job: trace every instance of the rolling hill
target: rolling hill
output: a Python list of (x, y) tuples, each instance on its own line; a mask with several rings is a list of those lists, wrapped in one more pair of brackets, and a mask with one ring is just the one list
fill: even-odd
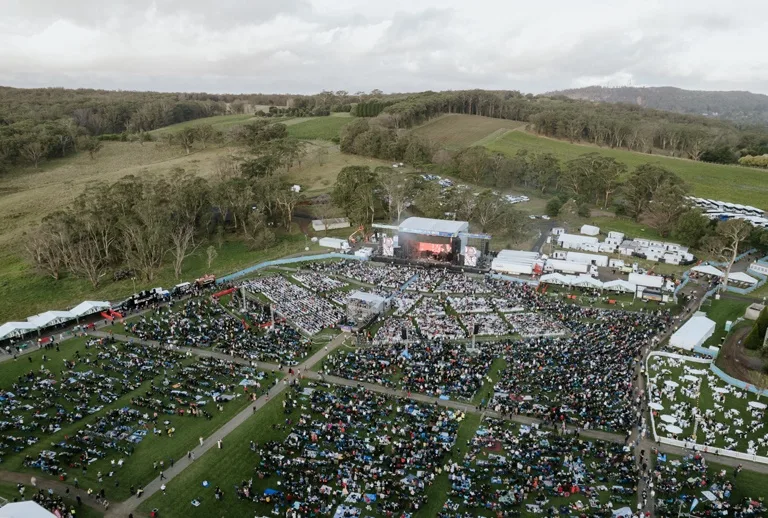
[(672, 87), (625, 87), (609, 88), (598, 86), (588, 86), (588, 87), (551, 92), (546, 95), (562, 95), (572, 99), (599, 102), (632, 104), (648, 108), (693, 115), (701, 115), (746, 124), (768, 125), (768, 96), (744, 91), (706, 91), (688, 90)]

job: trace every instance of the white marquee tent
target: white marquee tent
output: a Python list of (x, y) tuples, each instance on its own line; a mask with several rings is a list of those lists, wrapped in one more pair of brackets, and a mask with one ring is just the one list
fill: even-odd
[(753, 284), (757, 284), (758, 280), (754, 278), (743, 272), (732, 272), (729, 276), (729, 280), (752, 285)]
[(104, 301), (84, 301), (69, 311), (49, 311), (29, 317), (26, 322), (9, 322), (0, 326), (0, 340), (20, 337), (28, 333), (44, 329), (51, 326), (75, 320), (94, 313), (111, 308), (111, 303)]
[(691, 350), (695, 347), (699, 347), (710, 337), (714, 334), (716, 323), (702, 314), (696, 314), (675, 332), (670, 338), (670, 345), (685, 350)]
[(588, 275), (580, 275), (573, 280), (572, 285), (580, 287), (589, 287), (593, 288), (602, 289), (603, 287), (603, 283), (597, 279), (594, 278)]
[(605, 282), (603, 285), (604, 288), (612, 291), (621, 292), (633, 293), (637, 291), (637, 286), (630, 282), (621, 279)]
[(55, 518), (55, 515), (32, 500), (19, 502), (9, 503), (1, 507), (0, 508), (0, 518)]
[(575, 277), (571, 276), (564, 275), (557, 273), (553, 273), (549, 274), (543, 275), (539, 278), (541, 283), (547, 283), (561, 285), (571, 285), (571, 280)]
[(692, 268), (692, 271), (703, 274), (712, 276), (721, 277), (724, 275), (722, 271), (710, 265), (702, 264)]

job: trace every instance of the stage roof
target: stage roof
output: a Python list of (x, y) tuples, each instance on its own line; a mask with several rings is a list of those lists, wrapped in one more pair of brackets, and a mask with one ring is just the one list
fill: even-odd
[(399, 226), (399, 232), (416, 233), (422, 233), (432, 235), (445, 235), (446, 237), (455, 236), (462, 232), (467, 232), (469, 228), (468, 222), (464, 221), (443, 220), (417, 217), (410, 217), (403, 221)]

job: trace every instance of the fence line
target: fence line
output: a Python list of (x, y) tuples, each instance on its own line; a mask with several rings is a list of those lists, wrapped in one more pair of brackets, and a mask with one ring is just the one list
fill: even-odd
[(491, 274), (490, 277), (495, 279), (499, 279), (518, 283), (529, 284), (535, 286), (539, 286), (539, 281), (524, 279), (514, 277), (501, 274)]

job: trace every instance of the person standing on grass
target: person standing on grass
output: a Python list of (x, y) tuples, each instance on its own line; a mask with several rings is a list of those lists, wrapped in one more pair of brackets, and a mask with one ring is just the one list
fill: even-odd
[(204, 441), (204, 440), (202, 436), (200, 436), (199, 439), (199, 443), (202, 448)]

